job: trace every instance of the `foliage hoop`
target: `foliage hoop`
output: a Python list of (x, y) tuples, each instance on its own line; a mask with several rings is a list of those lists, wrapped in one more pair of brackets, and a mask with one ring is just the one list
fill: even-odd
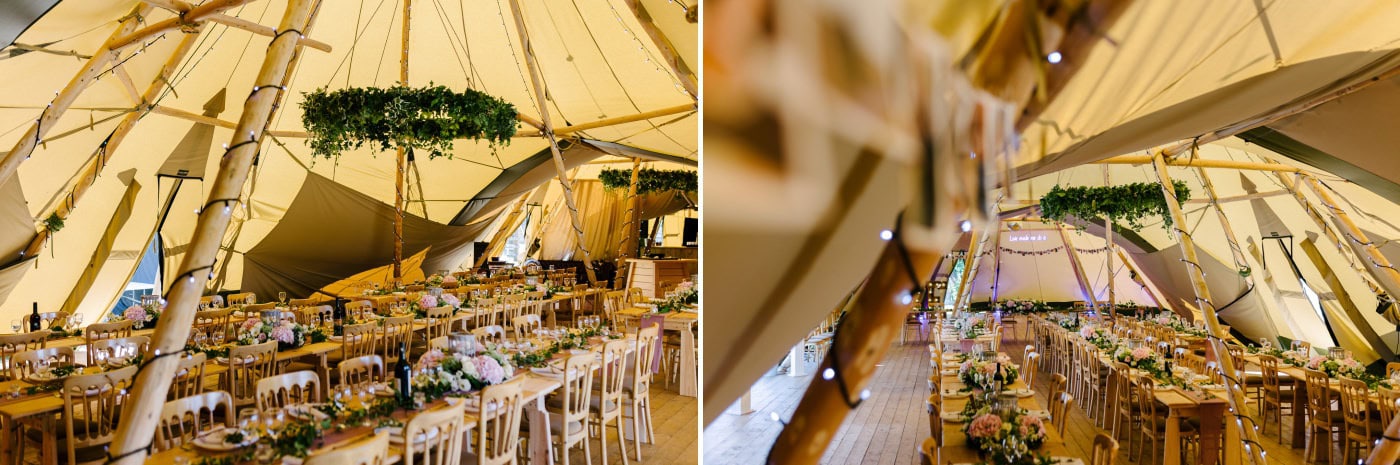
[(450, 157), (454, 139), (486, 140), (494, 147), (507, 144), (517, 131), (517, 113), (513, 105), (490, 95), (469, 89), (458, 93), (444, 86), (431, 85), (427, 87), (351, 88), (329, 91), (324, 88), (304, 93), (302, 123), (308, 133), (313, 155), (331, 158), (344, 151), (361, 148), (367, 142), (374, 150), (385, 151), (398, 148), (407, 150), (418, 149), (428, 151), (430, 159), (442, 156)]
[[(1039, 204), (1043, 218), (1063, 222), (1071, 216), (1086, 221), (1101, 217), (1125, 221), (1130, 230), (1140, 231), (1146, 218), (1156, 216), (1163, 218), (1163, 228), (1169, 228), (1173, 222), (1160, 185), (1155, 183), (1133, 183), (1114, 186), (1090, 187), (1063, 187), (1056, 185), (1042, 197)], [(1190, 190), (1183, 181), (1175, 181), (1173, 185), (1178, 203), (1183, 205), (1190, 197)]]
[[(638, 188), (637, 192), (639, 195), (653, 192), (661, 192), (671, 190), (685, 192), (694, 192), (698, 190), (698, 175), (696, 171), (690, 170), (659, 170), (647, 168), (639, 170), (638, 177)], [(624, 190), (629, 189), (631, 180), (631, 170), (613, 169), (603, 169), (598, 177), (606, 190), (620, 189)]]

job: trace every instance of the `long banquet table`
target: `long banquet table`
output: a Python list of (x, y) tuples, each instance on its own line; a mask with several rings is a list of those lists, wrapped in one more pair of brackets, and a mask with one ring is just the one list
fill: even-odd
[[(698, 388), (696, 359), (696, 347), (694, 331), (699, 323), (699, 314), (692, 312), (677, 312), (673, 313), (654, 314), (665, 316), (663, 330), (680, 333), (680, 371), (679, 394), (684, 396), (693, 397), (698, 397)], [(642, 307), (633, 307), (619, 310), (617, 314), (618, 318), (624, 320), (639, 320), (644, 316), (652, 315), (650, 309)]]
[[(942, 422), (942, 433), (941, 462), (946, 464), (963, 463), (977, 463), (982, 461), (976, 450), (967, 446), (967, 438), (962, 430), (964, 423), (960, 421), (950, 421), (945, 418)], [(1051, 425), (1051, 421), (1045, 420), (1047, 437), (1040, 449), (1035, 452), (1055, 457), (1066, 457), (1072, 455), (1065, 441)], [(940, 389), (945, 391), (961, 389), (964, 385), (955, 374), (942, 374), (951, 372), (951, 370), (940, 373)], [(961, 412), (971, 397), (952, 398), (944, 397), (942, 401), (942, 412)], [(1030, 411), (1044, 410), (1034, 396), (1018, 398), (1017, 406)], [(1005, 388), (1010, 390), (1029, 388), (1019, 377), (1015, 383)]]

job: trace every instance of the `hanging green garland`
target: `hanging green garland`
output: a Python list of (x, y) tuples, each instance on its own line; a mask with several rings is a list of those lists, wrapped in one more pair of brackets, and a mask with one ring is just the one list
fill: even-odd
[[(1124, 185), (1097, 187), (1067, 187), (1055, 186), (1041, 198), (1039, 205), (1044, 218), (1062, 222), (1071, 216), (1085, 221), (1103, 217), (1124, 221), (1131, 230), (1140, 231), (1146, 218), (1156, 216), (1163, 218), (1163, 228), (1171, 227), (1172, 219), (1160, 185), (1156, 183), (1133, 183)], [(1173, 183), (1177, 201), (1181, 204), (1190, 199), (1190, 191), (1184, 182), (1177, 180)]]
[[(696, 171), (690, 170), (658, 170), (646, 168), (638, 171), (638, 195), (642, 194), (672, 190), (686, 192), (698, 192), (698, 175)], [(618, 189), (626, 190), (630, 188), (631, 178), (631, 170), (609, 169), (603, 169), (598, 176), (605, 189), (611, 190)]]
[(61, 230), (65, 224), (64, 219), (55, 212), (44, 220), (45, 228), (51, 233), (55, 233)]
[(323, 88), (304, 94), (302, 122), (309, 135), (314, 156), (333, 157), (344, 151), (360, 148), (368, 142), (372, 149), (383, 151), (400, 148), (426, 150), (431, 158), (450, 156), (454, 139), (488, 140), (493, 147), (507, 144), (516, 132), (517, 112), (512, 105), (490, 95), (469, 89), (457, 93), (445, 86), (430, 86), (426, 87), (352, 88), (330, 91)]

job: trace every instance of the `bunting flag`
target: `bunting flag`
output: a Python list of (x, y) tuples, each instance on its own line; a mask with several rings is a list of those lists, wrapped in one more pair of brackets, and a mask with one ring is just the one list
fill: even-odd
[[(1002, 247), (1000, 252), (1020, 256), (1042, 256), (1064, 252), (1064, 245), (1048, 249), (1040, 250), (1015, 250)], [(1098, 254), (1108, 252), (1108, 247), (1101, 247), (1099, 248), (1089, 249), (1075, 248), (1076, 252), (1083, 254)]]

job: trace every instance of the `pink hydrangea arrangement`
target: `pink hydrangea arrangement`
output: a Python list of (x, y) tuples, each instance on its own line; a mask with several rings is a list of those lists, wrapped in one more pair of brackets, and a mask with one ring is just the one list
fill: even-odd
[(420, 307), (425, 309), (429, 308), (433, 308), (439, 306), (437, 297), (430, 294), (425, 294), (419, 298), (418, 303)]
[(461, 307), (461, 302), (459, 298), (452, 294), (444, 294), (440, 299), (442, 304), (455, 308)]
[(435, 368), (440, 366), (442, 361), (446, 356), (440, 349), (434, 348), (423, 354), (415, 366), (420, 369)]
[(144, 322), (148, 316), (145, 308), (140, 305), (132, 305), (123, 312), (123, 317), (128, 320)]
[(1085, 325), (1080, 328), (1079, 333), (1080, 336), (1086, 339), (1092, 339), (1096, 334), (1096, 328), (1092, 325)]
[(986, 413), (975, 417), (969, 424), (966, 433), (968, 438), (978, 441), (984, 441), (996, 438), (1002, 431), (1003, 422), (1001, 417), (992, 413)]
[(1044, 440), (1047, 432), (1042, 420), (1038, 416), (1026, 415), (1019, 416), (1017, 431), (1024, 440), (1038, 444)]

